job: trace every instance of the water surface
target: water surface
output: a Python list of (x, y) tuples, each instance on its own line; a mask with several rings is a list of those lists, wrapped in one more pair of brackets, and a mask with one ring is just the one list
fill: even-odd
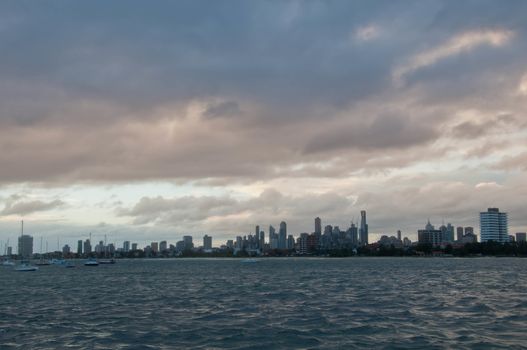
[(499, 258), (457, 259), (451, 258), (410, 258), (286, 259), (272, 258), (251, 264), (242, 263), (240, 259), (209, 259), (131, 260), (91, 268), (80, 265), (74, 270), (56, 266), (42, 267), (39, 272), (26, 273), (15, 272), (8, 268), (0, 268), (0, 349), (266, 349), (285, 349), (416, 348), (521, 348), (527, 345), (526, 327), (527, 323), (527, 259)]

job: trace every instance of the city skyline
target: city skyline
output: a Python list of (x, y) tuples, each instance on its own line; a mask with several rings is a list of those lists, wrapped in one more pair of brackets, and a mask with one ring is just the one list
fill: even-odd
[[(260, 249), (265, 245), (269, 249), (291, 249), (303, 235), (316, 236), (321, 245), (325, 244), (321, 238), (327, 234), (335, 234), (334, 230), (352, 235), (350, 243), (356, 246), (360, 246), (381, 242), (385, 239), (396, 239), (400, 242), (429, 243), (433, 245), (448, 244), (455, 242), (462, 243), (494, 241), (502, 243), (514, 241), (516, 239), (525, 241), (525, 231), (509, 232), (508, 213), (501, 211), (497, 208), (489, 208), (484, 212), (479, 212), (479, 226), (463, 226), (443, 220), (441, 226), (437, 228), (432, 224), (429, 217), (426, 224), (415, 232), (403, 232), (399, 229), (394, 232), (385, 232), (370, 235), (366, 211), (361, 209), (359, 220), (350, 222), (350, 227), (330, 223), (324, 224), (321, 218), (317, 216), (313, 221), (312, 230), (298, 231), (288, 231), (286, 221), (280, 221), (278, 232), (271, 224), (267, 232), (258, 224), (254, 226), (254, 231), (237, 232), (229, 236), (215, 236), (213, 232), (205, 233), (200, 233), (203, 237), (203, 248), (207, 250), (224, 246), (229, 242), (240, 245), (239, 239), (252, 241), (254, 236), (256, 246)], [(170, 242), (176, 242), (179, 236), (182, 240), (177, 244), (193, 239), (194, 235), (187, 233), (171, 235), (167, 238), (161, 239), (149, 236), (149, 240), (138, 240), (132, 241), (127, 237), (117, 240), (108, 240), (108, 236), (104, 233), (104, 239), (93, 239), (91, 232), (88, 236), (77, 240), (77, 252), (86, 251), (87, 246), (89, 251), (99, 252), (108, 245), (112, 246), (114, 250), (121, 250), (128, 251), (132, 245), (138, 249), (149, 248), (156, 252), (166, 250)], [(37, 238), (27, 233), (18, 236), (13, 242), (24, 240), (29, 241), (33, 252), (38, 253), (47, 253), (55, 251), (74, 250), (75, 244), (68, 242), (63, 246), (57, 236), (56, 249), (48, 249), (49, 241), (44, 242), (44, 237), (40, 236), (40, 247), (32, 242)], [(19, 250), (20, 245), (9, 244), (9, 240), (0, 240), (0, 245), (5, 252)], [(21, 234), (25, 223), (21, 221)]]
[(293, 232), (310, 232), (313, 217), (344, 227), (365, 209), (370, 215), (370, 237), (400, 231), (413, 236), (429, 218), (434, 222), (448, 221), (461, 226), (476, 226), (481, 208), (498, 207), (508, 212), (510, 232), (523, 232), (527, 224), (526, 142), (527, 68), (523, 58), (527, 53), (526, 3), (521, 1), (460, 3), (448, 1), (308, 2), (166, 2), (144, 10), (144, 6), (133, 1), (126, 4), (92, 1), (82, 4), (66, 2), (53, 6), (7, 2), (0, 4), (0, 40), (5, 56), (0, 65), (0, 241), (16, 239), (19, 220), (24, 219), (37, 240), (43, 235), (52, 245), (58, 239), (71, 245), (89, 234), (146, 242), (188, 234), (209, 234), (225, 238), (259, 224), (277, 226), (284, 219)]

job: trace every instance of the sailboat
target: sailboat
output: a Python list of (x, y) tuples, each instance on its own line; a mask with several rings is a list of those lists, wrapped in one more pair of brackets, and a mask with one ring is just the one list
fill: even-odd
[(43, 244), (43, 239), (41, 236), (40, 251), (40, 258), (38, 262), (34, 265), (41, 266), (45, 266), (50, 265), (50, 261), (48, 259), (44, 259), (43, 256), (42, 252)]
[[(14, 270), (16, 271), (23, 272), (38, 271), (39, 268), (36, 266), (30, 264), (29, 260), (22, 260), (21, 259), (21, 264), (17, 266), (15, 266)], [(21, 238), (23, 235), (23, 221), (21, 221)], [(19, 246), (19, 248), (21, 253), (22, 253), (22, 251)], [(22, 259), (25, 257), (23, 256), (22, 256)]]

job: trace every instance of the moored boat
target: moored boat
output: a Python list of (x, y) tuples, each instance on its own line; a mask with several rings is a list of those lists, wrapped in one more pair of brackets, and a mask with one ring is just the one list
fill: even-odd
[(84, 264), (84, 266), (97, 266), (100, 264), (96, 261), (98, 260), (92, 259), (87, 260)]

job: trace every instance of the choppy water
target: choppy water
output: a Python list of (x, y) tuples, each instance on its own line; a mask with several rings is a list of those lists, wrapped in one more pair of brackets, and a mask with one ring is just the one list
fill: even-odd
[(141, 260), (121, 261), (111, 266), (66, 268), (53, 266), (45, 267), (34, 273), (19, 273), (6, 268), (0, 269), (0, 349), (177, 349), (186, 348), (219, 349), (274, 349), (425, 348), (521, 348), (527, 346), (527, 259), (489, 258), (479, 259), (353, 258), (349, 259), (266, 259), (254, 264), (244, 264), (240, 260), (218, 259)]

